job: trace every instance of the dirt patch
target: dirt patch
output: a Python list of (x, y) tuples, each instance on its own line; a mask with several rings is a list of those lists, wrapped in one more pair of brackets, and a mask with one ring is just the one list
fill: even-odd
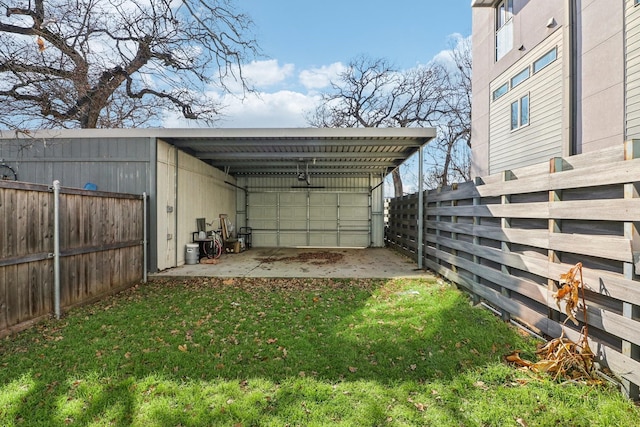
[(340, 262), (344, 257), (343, 253), (327, 252), (304, 252), (295, 256), (283, 257), (271, 257), (257, 258), (255, 259), (263, 263), (286, 262), (293, 262), (306, 263), (314, 265), (325, 265)]

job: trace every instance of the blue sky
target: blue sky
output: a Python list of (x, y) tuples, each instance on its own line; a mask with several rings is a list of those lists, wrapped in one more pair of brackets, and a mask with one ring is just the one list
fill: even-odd
[[(351, 59), (363, 54), (373, 58), (385, 58), (400, 69), (407, 69), (428, 62), (450, 49), (455, 42), (455, 35), (467, 37), (471, 34), (471, 13), (470, 0), (329, 0), (315, 1), (293, 0), (237, 0), (238, 9), (251, 17), (255, 24), (255, 36), (265, 56), (245, 66), (244, 73), (259, 92), (243, 100), (238, 96), (223, 95), (212, 89), (210, 94), (229, 106), (224, 110), (225, 118), (216, 125), (223, 127), (306, 127), (304, 113), (314, 108), (322, 92)], [(168, 127), (188, 127), (194, 125), (171, 116), (164, 124)]]

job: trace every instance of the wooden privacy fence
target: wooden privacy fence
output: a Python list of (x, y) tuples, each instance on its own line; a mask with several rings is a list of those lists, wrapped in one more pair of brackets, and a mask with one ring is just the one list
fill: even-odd
[[(552, 295), (557, 289), (559, 277), (579, 261), (584, 265), (584, 281), (591, 348), (623, 381), (627, 394), (637, 398), (640, 380), (640, 240), (638, 233), (640, 226), (640, 141), (629, 141), (624, 147), (565, 158), (554, 158), (550, 162), (477, 179), (475, 183), (467, 183), (424, 193), (423, 265), (471, 292), (474, 296), (501, 312), (504, 319), (513, 319), (551, 337), (560, 337), (563, 326), (567, 337), (578, 342), (580, 329), (569, 321), (562, 325), (567, 316), (558, 308)], [(418, 194), (390, 200), (387, 237), (388, 244), (417, 259), (419, 240), (417, 234)], [(581, 311), (576, 317), (580, 320), (584, 317)]]
[(0, 181), (0, 336), (22, 329), (38, 319), (51, 314), (56, 307), (55, 286), (59, 281), (59, 307), (66, 308), (93, 300), (122, 289), (140, 280), (144, 275), (144, 196), (61, 188), (59, 192), (59, 253), (55, 253), (55, 198), (53, 189), (45, 185)]

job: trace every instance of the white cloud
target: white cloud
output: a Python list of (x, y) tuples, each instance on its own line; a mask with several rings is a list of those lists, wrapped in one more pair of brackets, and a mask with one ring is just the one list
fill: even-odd
[(224, 110), (228, 118), (223, 120), (221, 126), (227, 127), (307, 127), (308, 125), (304, 117), (304, 113), (313, 109), (318, 101), (317, 97), (298, 92), (282, 90), (274, 93), (264, 93), (250, 95), (242, 101), (231, 97), (225, 97), (224, 101), (229, 106)]
[(454, 33), (449, 36), (449, 39), (451, 48), (449, 49), (443, 50), (436, 54), (432, 60), (433, 61), (442, 64), (447, 67), (450, 66), (455, 68), (454, 51), (464, 49), (465, 43), (470, 45), (471, 36), (465, 37), (458, 33)]
[[(271, 93), (248, 94), (244, 99), (231, 95), (225, 95), (221, 97), (217, 94), (210, 94), (226, 106), (223, 112), (224, 116), (216, 125), (217, 127), (232, 128), (287, 128), (308, 127), (305, 117), (305, 113), (314, 109), (319, 100), (318, 96), (305, 94), (298, 92), (283, 90)], [(163, 121), (163, 126), (168, 128), (185, 127), (200, 127), (204, 124), (187, 120), (180, 117), (176, 113), (172, 113)]]
[(244, 76), (250, 84), (258, 88), (269, 86), (283, 82), (293, 74), (295, 67), (293, 64), (285, 64), (281, 66), (279, 65), (277, 60), (268, 60), (264, 61), (254, 61), (242, 67), (242, 72)]
[(334, 80), (336, 76), (347, 69), (340, 61), (327, 66), (323, 66), (319, 68), (315, 68), (308, 70), (303, 70), (299, 75), (300, 82), (306, 89), (320, 89), (328, 86), (331, 80)]

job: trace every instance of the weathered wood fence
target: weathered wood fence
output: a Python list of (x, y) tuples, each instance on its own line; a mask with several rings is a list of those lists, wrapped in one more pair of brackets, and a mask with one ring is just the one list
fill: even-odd
[[(456, 186), (424, 193), (423, 265), (466, 289), (475, 297), (502, 313), (504, 319), (512, 319), (551, 337), (560, 336), (565, 315), (558, 308), (552, 295), (557, 289), (559, 278), (578, 262), (583, 262), (589, 332), (591, 348), (622, 380), (627, 393), (637, 399), (640, 380), (640, 243), (640, 141), (630, 141), (620, 148), (564, 158), (553, 158), (550, 163), (509, 171)], [(417, 242), (418, 194), (390, 200), (387, 239), (389, 245), (417, 259)], [(563, 325), (567, 336), (577, 342), (580, 329), (570, 321)], [(582, 312), (576, 318), (582, 320)]]
[[(129, 286), (143, 278), (144, 200), (142, 196), (61, 188), (59, 198), (59, 261), (60, 305), (63, 309), (94, 300)], [(54, 306), (54, 194), (51, 188), (43, 185), (6, 181), (0, 181), (0, 337), (23, 328), (39, 319), (53, 313)]]

